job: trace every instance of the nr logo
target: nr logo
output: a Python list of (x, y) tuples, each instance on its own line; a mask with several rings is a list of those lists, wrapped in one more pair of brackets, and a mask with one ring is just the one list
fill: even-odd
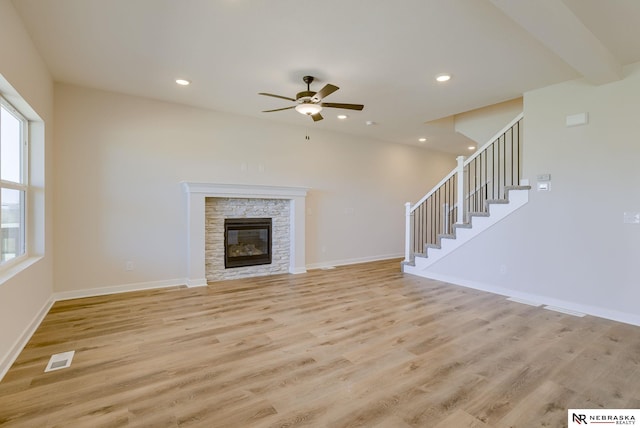
[(579, 424), (587, 424), (586, 415), (584, 414), (579, 414), (573, 413), (573, 422)]

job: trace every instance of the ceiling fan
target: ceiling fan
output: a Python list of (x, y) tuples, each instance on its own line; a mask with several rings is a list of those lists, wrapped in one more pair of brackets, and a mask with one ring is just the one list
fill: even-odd
[(319, 92), (314, 92), (310, 90), (310, 85), (314, 80), (314, 76), (304, 76), (303, 80), (307, 85), (307, 90), (298, 93), (295, 98), (266, 93), (258, 93), (261, 95), (284, 99), (297, 103), (295, 105), (277, 109), (262, 111), (265, 112), (271, 112), (294, 109), (302, 114), (310, 116), (315, 122), (323, 119), (320, 112), (323, 108), (338, 108), (356, 110), (362, 110), (365, 105), (357, 104), (331, 103), (322, 102), (323, 99), (340, 88), (331, 84), (327, 84)]

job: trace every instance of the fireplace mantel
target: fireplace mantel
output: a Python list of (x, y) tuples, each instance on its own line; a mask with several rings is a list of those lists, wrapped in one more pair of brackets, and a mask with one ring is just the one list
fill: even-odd
[(189, 182), (181, 182), (187, 195), (187, 210), (188, 248), (187, 285), (190, 287), (207, 285), (205, 270), (205, 199), (210, 197), (229, 198), (285, 199), (290, 201), (290, 261), (289, 272), (295, 274), (306, 272), (305, 251), (305, 202), (309, 188), (236, 184), (196, 183)]

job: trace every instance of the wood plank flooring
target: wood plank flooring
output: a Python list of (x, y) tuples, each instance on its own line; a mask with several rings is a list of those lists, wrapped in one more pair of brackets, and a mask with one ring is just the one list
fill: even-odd
[[(198, 289), (171, 288), (57, 302), (0, 385), (0, 427), (391, 427), (396, 428), (419, 427), (565, 427), (568, 408), (640, 408), (640, 328), (593, 317), (580, 318), (508, 301), (504, 297), (402, 274), (397, 260), (312, 271), (301, 275), (284, 275), (214, 283)], [(52, 354), (75, 350), (72, 367), (44, 374), (43, 370)]]

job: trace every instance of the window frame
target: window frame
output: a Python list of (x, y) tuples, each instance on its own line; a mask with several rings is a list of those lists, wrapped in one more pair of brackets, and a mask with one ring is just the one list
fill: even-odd
[[(0, 93), (0, 106), (5, 109), (12, 115), (18, 119), (21, 124), (20, 137), (20, 171), (20, 183), (1, 179), (1, 162), (0, 165), (0, 207), (2, 203), (2, 198), (1, 189), (8, 189), (22, 192), (21, 204), (20, 208), (21, 238), (21, 247), (14, 258), (4, 261), (0, 260), (0, 272), (21, 262), (29, 257), (29, 221), (28, 217), (29, 185), (29, 127), (30, 123), (28, 119), (17, 109)], [(0, 127), (2, 126), (1, 117), (0, 119)]]

